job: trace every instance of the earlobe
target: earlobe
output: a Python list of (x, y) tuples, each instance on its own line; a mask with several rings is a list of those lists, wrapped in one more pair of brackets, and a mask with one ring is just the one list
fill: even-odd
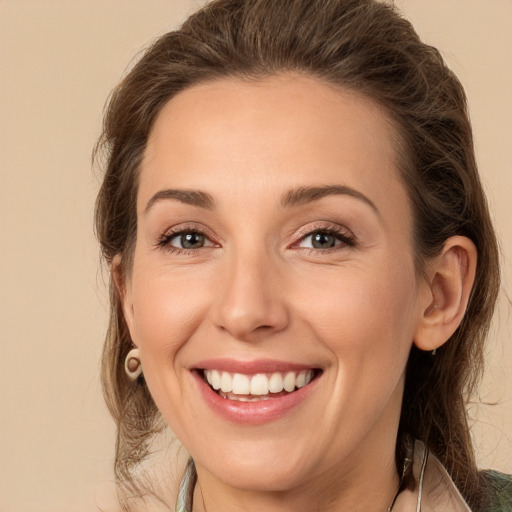
[(134, 321), (133, 306), (130, 285), (128, 281), (122, 260), (120, 255), (116, 255), (112, 260), (111, 269), (111, 274), (118, 296), (123, 312), (124, 317), (130, 332), (131, 337), (133, 341), (133, 319)]
[(477, 262), (477, 251), (473, 241), (460, 235), (448, 238), (440, 255), (434, 259), (429, 267), (427, 287), (429, 292), (429, 298), (428, 303), (423, 305), (418, 324), (415, 332), (414, 343), (420, 350), (432, 351), (444, 344), (452, 335), (460, 324), (464, 316), (474, 282)]

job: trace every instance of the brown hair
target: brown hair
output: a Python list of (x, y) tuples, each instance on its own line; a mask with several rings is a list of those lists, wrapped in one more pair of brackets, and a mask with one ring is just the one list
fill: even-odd
[[(371, 0), (214, 0), (188, 19), (181, 28), (158, 39), (112, 93), (106, 114), (103, 134), (98, 146), (106, 152), (106, 170), (96, 207), (96, 229), (107, 264), (120, 254), (124, 272), (129, 271), (137, 227), (136, 208), (138, 170), (153, 123), (160, 110), (176, 93), (196, 83), (231, 76), (253, 79), (285, 71), (299, 72), (365, 95), (382, 105), (395, 121), (400, 142), (402, 178), (413, 204), (415, 248), (419, 271), (426, 260), (440, 252), (447, 237), (464, 234), (476, 244), (478, 255), (476, 280), (464, 320), (453, 336), (434, 357), (413, 347), (409, 357), (397, 448), (397, 459), (401, 457), (406, 433), (425, 442), (445, 466), (465, 498), (471, 505), (477, 505), (482, 494), (469, 431), (466, 407), (481, 374), (484, 344), (499, 287), (499, 273), (497, 244), (476, 167), (471, 130), (463, 88), (436, 49), (421, 42), (410, 23), (391, 6)], [(126, 376), (122, 364), (132, 345), (116, 291), (111, 284), (111, 315), (103, 356), (103, 381), (106, 400), (118, 426), (116, 472), (120, 483), (136, 485), (132, 476), (134, 467), (146, 457), (152, 436), (162, 428), (161, 420), (142, 377), (133, 384)]]

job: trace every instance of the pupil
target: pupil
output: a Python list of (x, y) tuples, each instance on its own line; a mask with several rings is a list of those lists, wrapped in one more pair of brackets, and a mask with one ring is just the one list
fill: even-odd
[(204, 236), (199, 233), (186, 233), (181, 236), (181, 244), (183, 248), (188, 249), (198, 248), (203, 247), (204, 243)]
[(335, 246), (336, 239), (333, 235), (326, 233), (317, 232), (313, 236), (312, 244), (314, 248), (320, 248), (318, 249), (326, 248), (330, 248)]

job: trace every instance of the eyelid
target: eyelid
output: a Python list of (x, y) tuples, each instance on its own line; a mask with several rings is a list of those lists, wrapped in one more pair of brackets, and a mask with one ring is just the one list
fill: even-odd
[(199, 249), (188, 249), (176, 247), (169, 244), (170, 240), (182, 234), (191, 232), (200, 234), (210, 241), (210, 245), (204, 246), (207, 248), (221, 246), (218, 237), (214, 235), (212, 231), (204, 225), (194, 222), (185, 222), (169, 228), (164, 231), (158, 238), (155, 245), (158, 248), (165, 248), (169, 250), (180, 251), (196, 251)]
[[(182, 231), (175, 233), (170, 233), (167, 237), (166, 235), (167, 244), (172, 247), (176, 249), (183, 250), (196, 250), (202, 248), (215, 246), (215, 243), (210, 240), (210, 238), (203, 233), (196, 231), (188, 230), (184, 230), (186, 231)], [(188, 249), (173, 244), (172, 241), (180, 239), (185, 235), (189, 234), (200, 235), (204, 240), (204, 245), (195, 249), (190, 248)]]
[[(311, 250), (325, 252), (332, 250), (336, 250), (342, 247), (349, 246), (357, 246), (357, 239), (353, 232), (346, 227), (345, 226), (330, 222), (316, 222), (302, 227), (295, 233), (295, 241), (289, 246), (294, 249), (297, 248), (297, 249), (302, 248), (300, 245), (307, 237), (319, 232), (325, 232), (339, 237), (341, 243), (329, 249), (313, 249)], [(303, 248), (306, 249), (310, 249), (312, 248)]]

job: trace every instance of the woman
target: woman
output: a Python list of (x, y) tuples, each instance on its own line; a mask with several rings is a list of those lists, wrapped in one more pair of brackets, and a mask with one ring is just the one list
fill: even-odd
[(154, 44), (114, 92), (107, 111), (102, 143), (107, 153), (106, 173), (97, 204), (96, 229), (112, 274), (111, 317), (102, 367), (107, 400), (118, 427), (116, 470), (129, 509), (129, 493), (142, 492), (136, 474), (164, 420), (190, 454), (175, 510), (394, 510), (508, 510), (512, 484), (504, 475), (477, 472), (465, 408), (481, 369), (483, 344), (500, 284), (496, 241), (477, 172), (463, 89), (435, 49), (421, 43), (410, 24), (389, 6), (370, 0), (251, 0), (216, 0)]

